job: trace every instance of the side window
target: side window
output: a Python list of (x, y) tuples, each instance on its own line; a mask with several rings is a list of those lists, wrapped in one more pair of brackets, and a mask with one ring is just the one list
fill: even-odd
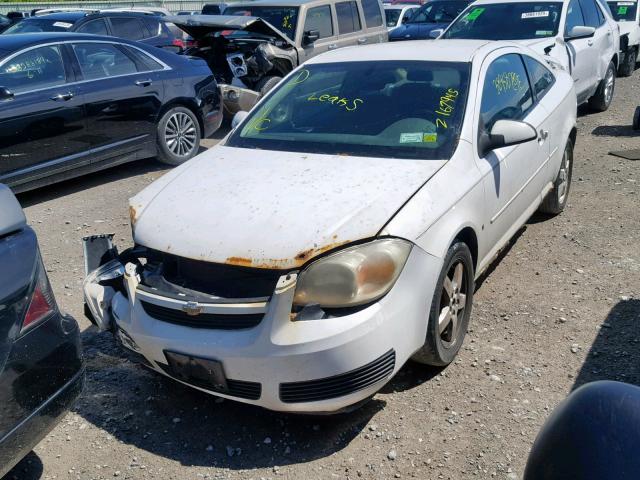
[(531, 57), (525, 55), (523, 56), (535, 96), (538, 99), (542, 98), (549, 90), (555, 82), (555, 78), (551, 72), (541, 63)]
[(73, 44), (73, 49), (78, 60), (84, 79), (89, 80), (99, 79), (136, 73), (138, 71), (136, 65), (133, 60), (126, 55), (114, 44), (88, 43)]
[(381, 26), (383, 22), (383, 18), (380, 6), (377, 0), (361, 0), (362, 2), (363, 13), (364, 13), (366, 27), (369, 28), (377, 27)]
[(145, 21), (146, 25), (151, 37), (159, 36), (159, 35), (163, 34), (163, 31), (162, 26), (160, 21), (153, 18), (145, 17)]
[(488, 69), (484, 82), (480, 113), (480, 126), (485, 132), (489, 132), (497, 120), (503, 119), (510, 120), (520, 120), (524, 118), (528, 110), (533, 104), (532, 95), (527, 76), (521, 57), (516, 54), (507, 54), (495, 60)]
[(361, 30), (361, 23), (356, 2), (354, 1), (344, 2), (336, 3), (335, 5), (338, 22), (338, 28), (339, 34), (346, 34)]
[(585, 23), (581, 7), (578, 0), (571, 0), (569, 3), (567, 12), (565, 30), (565, 34), (568, 34), (573, 27), (578, 26), (585, 26)]
[(132, 40), (140, 40), (149, 36), (141, 21), (135, 18), (116, 17), (110, 19), (114, 36), (121, 38)]
[(80, 26), (76, 31), (77, 33), (81, 33), (101, 35), (108, 35), (107, 26), (105, 20), (101, 19), (95, 19), (97, 20), (90, 21)]
[(598, 8), (595, 3), (595, 0), (579, 0), (580, 5), (583, 13), (586, 26), (597, 28), (601, 25), (600, 19), (598, 16)]
[(325, 6), (321, 6), (309, 9), (306, 16), (304, 27), (305, 32), (313, 30), (318, 30), (321, 39), (334, 36), (330, 5)]
[(164, 66), (155, 60), (153, 58), (137, 49), (122, 45), (121, 46), (127, 53), (129, 57), (135, 58), (137, 63), (141, 66), (141, 71), (154, 71), (163, 70)]
[(14, 93), (18, 93), (57, 86), (66, 83), (65, 70), (59, 47), (55, 46), (47, 46), (30, 50), (14, 57), (0, 66), (0, 84)]

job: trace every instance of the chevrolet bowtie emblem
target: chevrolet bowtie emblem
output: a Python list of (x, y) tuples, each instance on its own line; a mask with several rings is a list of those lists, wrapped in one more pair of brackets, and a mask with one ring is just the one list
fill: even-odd
[(204, 308), (197, 303), (199, 302), (187, 302), (186, 304), (182, 306), (182, 309), (187, 315), (192, 316), (196, 316), (202, 313), (203, 309)]

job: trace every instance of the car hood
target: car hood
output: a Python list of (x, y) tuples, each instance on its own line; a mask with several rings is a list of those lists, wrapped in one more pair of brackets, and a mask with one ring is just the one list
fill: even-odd
[(173, 23), (192, 37), (197, 40), (211, 33), (233, 30), (241, 30), (252, 33), (269, 36), (280, 39), (292, 46), (296, 45), (282, 32), (269, 23), (258, 17), (246, 16), (224, 15), (203, 15), (181, 16), (164, 16), (163, 20)]
[(130, 210), (135, 242), (146, 247), (192, 259), (260, 268), (288, 269), (298, 267), (319, 254), (348, 243), (374, 237), (416, 191), (445, 164), (445, 160), (409, 160), (370, 158), (243, 149), (217, 146), (164, 176), (131, 199)]
[(417, 23), (413, 24), (405, 24), (397, 27), (389, 34), (391, 38), (398, 40), (409, 39), (429, 39), (430, 32), (437, 29), (446, 29), (449, 23)]

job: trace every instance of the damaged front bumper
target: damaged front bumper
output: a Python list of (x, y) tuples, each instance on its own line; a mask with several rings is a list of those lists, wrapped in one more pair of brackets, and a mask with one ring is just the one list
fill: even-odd
[(97, 326), (102, 330), (111, 330), (124, 346), (144, 358), (148, 367), (175, 380), (208, 393), (274, 410), (307, 413), (328, 413), (344, 410), (370, 397), (386, 383), (424, 342), (430, 301), (435, 287), (435, 276), (423, 276), (424, 268), (440, 269), (439, 260), (416, 248), (391, 292), (377, 302), (341, 315), (323, 315), (320, 309), (295, 317), (291, 312), (297, 277), (297, 272), (282, 272), (270, 297), (234, 299), (216, 298), (145, 283), (145, 266), (133, 259), (132, 250), (115, 257), (101, 255), (107, 262), (88, 274), (84, 284), (85, 299)]
[(254, 91), (249, 88), (226, 84), (219, 85), (222, 96), (225, 114), (232, 116), (241, 111), (250, 111), (261, 97), (259, 92)]

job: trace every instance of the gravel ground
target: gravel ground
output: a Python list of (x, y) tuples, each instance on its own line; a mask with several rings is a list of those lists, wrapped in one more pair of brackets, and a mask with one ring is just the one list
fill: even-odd
[(597, 379), (616, 379), (640, 384), (640, 251), (637, 233), (640, 229), (640, 163), (606, 155), (611, 150), (640, 147), (640, 139), (629, 126), (640, 91), (640, 70), (631, 79), (620, 79), (612, 108), (603, 114), (581, 114), (570, 203), (564, 214), (552, 219), (533, 217), (478, 284), (470, 329), (458, 359), (445, 370), (409, 364), (366, 406), (353, 413), (330, 417), (301, 417), (274, 413), (205, 395), (174, 383), (131, 363), (116, 346), (110, 334), (99, 334), (82, 315), (83, 261), (80, 240), (86, 234), (114, 232), (120, 246), (130, 243), (127, 199), (168, 170), (151, 160), (91, 175), (19, 196), (29, 220), (38, 233), (43, 256), (60, 305), (79, 319), (87, 363), (87, 387), (76, 407), (7, 478), (107, 479), (298, 478), (328, 479), (383, 478), (520, 478), (536, 432), (556, 405), (577, 385)]

